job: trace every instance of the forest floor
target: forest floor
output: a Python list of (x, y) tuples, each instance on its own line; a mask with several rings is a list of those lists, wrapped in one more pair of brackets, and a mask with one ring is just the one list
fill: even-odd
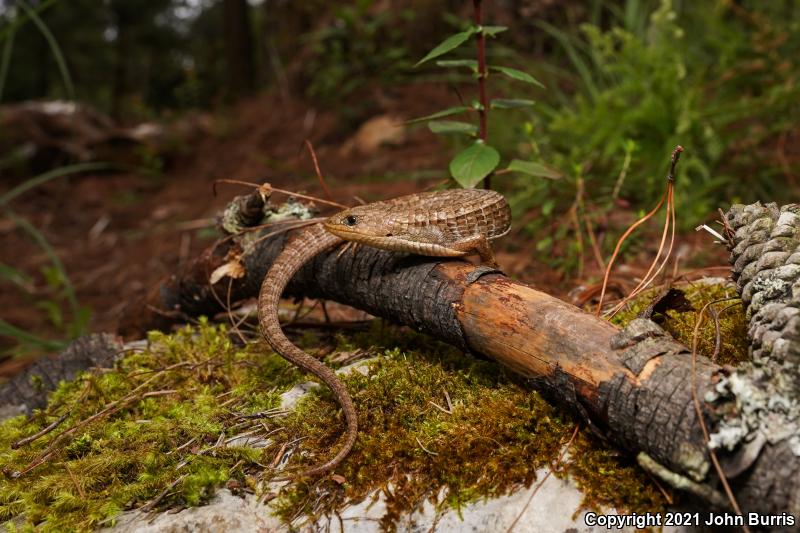
[[(371, 136), (396, 136), (385, 124), (420, 116), (452, 104), (453, 95), (440, 85), (416, 84), (407, 87), (368, 90), (335, 109), (315, 108), (301, 99), (282, 99), (273, 92), (260, 95), (205, 117), (206, 129), (167, 158), (159, 173), (97, 173), (53, 180), (35, 188), (13, 202), (14, 210), (41, 231), (63, 262), (76, 291), (79, 303), (91, 309), (90, 331), (115, 331), (121, 314), (147, 290), (214, 242), (213, 217), (236, 195), (248, 192), (245, 187), (222, 184), (212, 194), (214, 180), (229, 179), (260, 183), (266, 181), (275, 186), (321, 196), (312, 161), (303, 143), (307, 138), (314, 146), (322, 172), (336, 201), (353, 205), (356, 197), (371, 200), (398, 196), (430, 187), (445, 178), (452, 149), (423, 126), (408, 128), (388, 145), (372, 147), (370, 131), (357, 134), (359, 124), (376, 117), (388, 118)], [(20, 329), (48, 338), (58, 338), (57, 331), (40, 302), (57, 298), (43, 281), (42, 269), (51, 263), (47, 255), (8, 219), (0, 220), (0, 257), (14, 268), (33, 277), (36, 289), (32, 294), (16, 289), (0, 292), (2, 318)], [(522, 232), (514, 232), (499, 244), (498, 258), (506, 273), (569, 301), (571, 291), (588, 281), (595, 283), (603, 273), (589, 253), (581, 280), (538, 264), (534, 244), (527, 242)], [(699, 253), (705, 266), (726, 265), (727, 252), (706, 234), (688, 234), (680, 238), (678, 252), (689, 258)], [(630, 277), (646, 269), (653, 255), (646, 253), (625, 260), (623, 275)], [(22, 361), (8, 360), (0, 363), (0, 376), (14, 374)], [(0, 338), (0, 348), (9, 348), (8, 341)], [(16, 184), (4, 183), (3, 190)], [(728, 275), (722, 268), (715, 273)]]

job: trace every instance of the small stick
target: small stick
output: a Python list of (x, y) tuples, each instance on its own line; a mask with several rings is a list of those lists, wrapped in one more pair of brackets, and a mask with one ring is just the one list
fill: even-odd
[[(600, 315), (608, 277), (612, 266), (622, 244), (634, 229), (650, 218), (659, 210), (665, 199), (667, 211), (662, 237), (656, 257), (642, 280), (632, 292), (625, 298), (610, 312), (611, 317), (615, 314), (631, 299), (647, 288), (663, 269), (667, 263), (673, 248), (675, 236), (675, 219), (674, 196), (675, 169), (680, 156), (684, 149), (678, 144), (671, 154), (670, 167), (667, 177), (667, 188), (657, 206), (646, 215), (628, 228), (618, 242), (614, 252), (606, 270), (599, 303), (595, 315)], [(667, 234), (671, 226), (670, 241), (666, 255), (656, 271), (652, 273), (657, 264), (663, 250)]]
[(721, 330), (719, 320), (719, 314), (713, 307), (709, 307), (709, 311), (714, 321), (715, 333), (715, 344), (713, 354), (711, 358), (712, 362), (717, 363), (721, 347)]
[(69, 467), (68, 463), (64, 463), (65, 468), (72, 481), (76, 488), (81, 499), (86, 499), (85, 493), (79, 484), (73, 473)]
[(596, 262), (601, 270), (605, 270), (606, 264), (602, 257), (602, 253), (598, 244), (595, 236), (593, 227), (588, 215), (584, 213), (583, 217), (592, 251)]
[[(479, 137), (483, 142), (487, 142), (488, 132), (488, 117), (489, 101), (486, 86), (486, 80), (488, 76), (486, 58), (485, 46), (486, 41), (484, 31), (478, 31), (476, 37), (478, 69), (477, 76), (478, 80), (479, 100), (481, 105), (478, 111), (479, 117)], [(482, 0), (473, 0), (474, 16), (474, 22), (475, 26), (480, 28), (482, 25)], [(485, 189), (491, 189), (491, 173), (483, 179)]]
[(234, 318), (232, 310), (231, 301), (232, 283), (233, 285), (234, 278), (230, 277), (226, 293), (226, 302), (225, 309), (230, 323), (233, 327), (234, 331), (239, 338), (243, 345), (247, 345), (247, 341), (240, 330), (238, 321)]
[(430, 455), (434, 456), (438, 456), (438, 453), (433, 451), (429, 450), (423, 445), (418, 437), (415, 437), (415, 439), (418, 444), (422, 449), (424, 451)]
[(452, 413), (453, 407), (450, 396), (447, 390), (443, 387), (442, 388), (448, 407), (448, 408)]
[(452, 414), (452, 410), (445, 409), (445, 408), (439, 405), (431, 400), (427, 402), (444, 413), (450, 415)]
[(167, 487), (154, 499), (149, 502), (140, 508), (139, 510), (146, 513), (153, 509), (176, 485), (186, 478), (188, 474), (183, 474), (174, 481)]
[[(675, 235), (675, 216), (673, 194), (673, 189), (670, 183), (667, 192), (667, 203), (666, 208), (667, 212), (661, 240), (655, 258), (647, 272), (640, 282), (633, 291), (620, 301), (608, 314), (612, 317), (628, 303), (632, 299), (646, 289), (655, 279), (667, 263), (671, 254), (673, 248)], [(656, 266), (664, 248), (667, 234), (671, 229), (669, 246), (663, 260), (654, 274), (653, 270)]]
[(255, 429), (241, 434), (235, 435), (223, 441), (222, 444), (226, 446), (231, 442), (238, 439), (248, 437), (256, 434), (262, 431), (262, 429), (260, 426)]
[[(734, 510), (739, 515), (743, 514), (734, 495), (717, 457), (715, 450), (707, 446), (710, 440), (709, 433), (703, 417), (703, 411), (697, 393), (697, 378), (696, 371), (698, 340), (699, 342), (699, 330), (703, 320), (704, 314), (707, 308), (718, 301), (713, 301), (707, 303), (701, 310), (693, 331), (691, 361), (691, 389), (692, 397), (698, 421), (704, 436), (705, 443), (710, 455), (713, 464), (731, 504)], [(746, 524), (741, 527), (747, 533), (751, 533)], [(726, 298), (719, 301), (728, 300), (733, 298)]]
[(216, 195), (216, 183), (224, 183), (244, 185), (258, 188), (263, 194), (267, 195), (272, 191), (277, 192), (291, 196), (321, 203), (344, 209), (348, 209), (348, 206), (333, 201), (321, 199), (322, 198), (307, 195), (275, 187), (268, 183), (259, 184), (255, 183), (238, 180), (228, 179), (217, 179), (213, 184), (214, 195)]
[(651, 218), (662, 206), (666, 198), (666, 193), (664, 193), (656, 206), (643, 217), (638, 220), (625, 231), (618, 241), (614, 251), (607, 265), (605, 272), (600, 296), (596, 312), (596, 316), (600, 316), (602, 305), (606, 291), (609, 277), (614, 263), (624, 242), (633, 231), (639, 226)]
[(180, 451), (190, 445), (198, 439), (197, 435), (188, 441), (177, 448), (174, 449), (167, 452), (166, 451), (166, 455), (170, 455), (173, 453)]
[[(506, 533), (510, 533), (524, 514), (526, 511), (533, 498), (544, 483), (548, 479), (554, 470), (551, 468), (535, 488), (531, 494), (525, 505), (506, 531)], [(576, 437), (580, 428), (580, 424), (577, 423), (571, 437), (560, 453), (558, 459), (557, 464), (561, 463), (564, 455), (569, 448)]]
[(310, 153), (319, 182), (329, 200), (333, 198), (329, 190), (321, 173), (319, 165), (318, 160), (313, 147), (310, 141), (307, 138), (304, 142)]
[(289, 443), (284, 443), (281, 447), (271, 463), (270, 467), (274, 469), (278, 465), (286, 450), (289, 445)]
[(241, 419), (250, 420), (264, 418), (270, 418), (282, 415), (287, 413), (287, 411), (282, 409), (277, 408), (273, 408), (265, 411), (261, 411), (256, 413), (248, 414), (237, 415), (237, 418)]
[(52, 423), (43, 429), (36, 433), (28, 437), (23, 438), (16, 442), (11, 444), (11, 449), (17, 449), (34, 441), (50, 432), (60, 425), (68, 417), (68, 413), (65, 413)]

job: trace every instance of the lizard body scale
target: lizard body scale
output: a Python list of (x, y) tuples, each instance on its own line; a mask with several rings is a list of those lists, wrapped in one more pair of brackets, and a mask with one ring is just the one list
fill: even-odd
[(431, 256), (454, 257), (478, 254), (484, 261), (495, 264), (489, 241), (508, 233), (511, 219), (510, 209), (503, 196), (493, 191), (476, 189), (455, 189), (415, 194), (347, 209), (318, 224), (312, 225), (287, 244), (273, 263), (262, 283), (258, 301), (259, 326), (264, 337), (274, 350), (291, 363), (314, 375), (331, 388), (343, 411), (347, 426), (345, 443), (333, 458), (300, 474), (307, 477), (323, 474), (335, 468), (348, 454), (355, 443), (358, 431), (357, 414), (351, 398), (343, 383), (330, 368), (294, 345), (283, 333), (278, 318), (278, 302), (285, 288), (296, 272), (316, 255), (347, 241), (392, 251)]

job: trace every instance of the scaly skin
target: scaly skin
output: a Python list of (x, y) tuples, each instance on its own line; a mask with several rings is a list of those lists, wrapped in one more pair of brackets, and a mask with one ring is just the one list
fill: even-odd
[(346, 240), (387, 250), (428, 256), (455, 257), (477, 254), (486, 262), (495, 264), (489, 241), (505, 235), (510, 228), (511, 216), (509, 207), (504, 197), (494, 191), (474, 189), (456, 189), (415, 194), (394, 199), (351, 208), (329, 218), (323, 224), (328, 231)]
[(347, 426), (345, 444), (332, 459), (300, 474), (304, 476), (316, 476), (334, 469), (348, 454), (354, 445), (358, 431), (357, 414), (351, 398), (344, 385), (331, 369), (295, 346), (282, 332), (278, 318), (278, 305), (280, 297), (293, 276), (302, 266), (316, 255), (341, 243), (345, 240), (392, 251), (431, 256), (453, 257), (477, 254), (485, 261), (495, 265), (494, 257), (489, 242), (509, 232), (511, 218), (510, 210), (504, 198), (496, 192), (476, 189), (451, 190), (416, 194), (348, 209), (331, 217), (323, 223), (311, 226), (289, 243), (275, 260), (261, 286), (258, 304), (259, 323), (262, 334), (272, 348), (290, 362), (304, 370), (313, 374), (331, 388), (343, 411)]

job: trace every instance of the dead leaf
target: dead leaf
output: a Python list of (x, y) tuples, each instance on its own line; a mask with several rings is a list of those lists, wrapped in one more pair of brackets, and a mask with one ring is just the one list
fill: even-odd
[(213, 271), (210, 277), (210, 284), (215, 284), (226, 276), (235, 279), (242, 278), (245, 274), (245, 269), (242, 263), (236, 258), (224, 264)]

